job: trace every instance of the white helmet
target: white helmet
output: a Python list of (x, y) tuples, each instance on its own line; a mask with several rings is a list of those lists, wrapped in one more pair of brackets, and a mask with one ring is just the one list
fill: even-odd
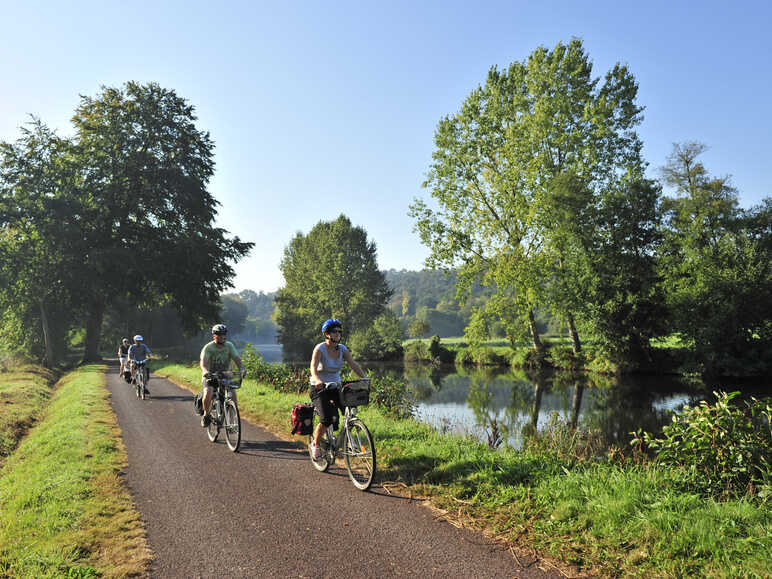
[(133, 337), (134, 341), (143, 341), (143, 337), (140, 335), (136, 335)]

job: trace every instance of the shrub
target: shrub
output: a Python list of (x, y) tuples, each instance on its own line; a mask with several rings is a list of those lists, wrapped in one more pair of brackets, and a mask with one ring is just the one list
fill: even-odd
[(769, 426), (772, 415), (772, 399), (744, 401), (742, 407), (731, 402), (739, 393), (714, 392), (717, 398), (716, 404), (711, 405), (704, 401), (695, 407), (685, 407), (682, 413), (673, 417), (673, 422), (663, 429), (663, 439), (655, 438), (649, 433), (638, 434), (633, 442), (654, 449), (658, 462), (683, 469), (687, 481), (693, 489), (707, 495), (735, 495), (744, 493), (753, 494), (761, 488), (767, 493), (772, 489), (772, 431)]
[(371, 379), (371, 401), (384, 410), (387, 415), (399, 419), (412, 417), (415, 410), (415, 406), (404, 381), (388, 376), (384, 376)]
[(425, 342), (419, 340), (409, 343), (405, 348), (404, 361), (413, 363), (418, 362), (431, 362), (432, 357), (428, 347)]
[(307, 390), (310, 379), (310, 371), (307, 367), (301, 368), (293, 368), (283, 364), (269, 363), (264, 362), (261, 355), (257, 352), (251, 344), (247, 344), (242, 351), (242, 360), (250, 376), (259, 381), (269, 384), (279, 391), (287, 393), (301, 393)]
[(433, 361), (438, 361), (442, 363), (452, 363), (455, 359), (455, 354), (456, 353), (441, 345), (441, 343), (439, 335), (434, 335), (431, 339), (428, 347), (430, 355)]

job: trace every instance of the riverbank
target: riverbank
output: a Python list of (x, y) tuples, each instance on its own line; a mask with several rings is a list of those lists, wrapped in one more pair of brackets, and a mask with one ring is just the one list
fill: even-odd
[[(423, 496), (451, 522), (481, 530), (493, 539), (509, 544), (515, 549), (532, 549), (571, 566), (574, 573), (645, 576), (764, 576), (771, 571), (768, 553), (772, 551), (772, 514), (766, 497), (714, 499), (684, 489), (682, 472), (653, 462), (600, 456), (592, 441), (556, 422), (538, 444), (518, 451), (503, 445), (494, 451), (487, 445), (465, 438), (444, 435), (412, 419), (391, 419), (373, 405), (359, 411), (373, 433), (379, 458), (377, 482), (393, 492)], [(289, 412), (294, 403), (307, 401), (304, 394), (281, 393), (272, 387), (247, 378), (238, 396), (242, 415), (289, 440)], [(200, 388), (200, 370), (195, 366), (155, 362), (154, 373), (168, 376), (194, 392)]]

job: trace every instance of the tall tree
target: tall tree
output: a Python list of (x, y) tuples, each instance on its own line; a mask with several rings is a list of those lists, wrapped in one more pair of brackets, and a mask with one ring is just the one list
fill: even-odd
[(676, 195), (665, 199), (665, 220), (662, 268), (675, 329), (694, 345), (697, 358), (707, 372), (723, 374), (757, 374), (767, 372), (772, 368), (772, 229), (770, 220), (772, 200), (766, 198), (762, 206), (743, 212), (739, 207), (737, 194), (728, 177), (712, 177), (698, 158), (706, 147), (700, 143), (675, 144), (662, 174), (665, 182), (675, 189)]
[(6, 319), (13, 327), (12, 343), (23, 343), (28, 351), (35, 354), (42, 345), (41, 359), (45, 366), (52, 367), (62, 355), (67, 331), (73, 326), (80, 301), (74, 285), (81, 272), (82, 232), (77, 222), (69, 217), (79, 214), (78, 200), (73, 194), (76, 173), (71, 155), (72, 145), (68, 140), (59, 138), (39, 120), (34, 118), (27, 127), (22, 127), (22, 137), (13, 144), (0, 143), (0, 281), (0, 308), (6, 312)]
[[(515, 315), (491, 311), (509, 323), (516, 317), (527, 322), (535, 349), (541, 347), (533, 309), (540, 305), (549, 306), (572, 326), (575, 349), (581, 348), (573, 317), (588, 314), (583, 309), (593, 290), (593, 276), (588, 274), (588, 241), (596, 232), (595, 210), (603, 203), (603, 194), (624, 179), (631, 183), (642, 178), (644, 166), (640, 141), (634, 129), (641, 120), (641, 108), (636, 104), (637, 84), (626, 67), (617, 63), (601, 82), (592, 76), (592, 65), (579, 39), (551, 50), (540, 47), (523, 62), (513, 62), (504, 72), (492, 67), (485, 83), (467, 96), (459, 112), (440, 121), (435, 136), (433, 160), (425, 186), (431, 190), (437, 209), (418, 199), (410, 208), (423, 242), (432, 250), (426, 264), (432, 267), (459, 267), (459, 294), (467, 296), (476, 279), (492, 287), (501, 299), (492, 302), (500, 307), (515, 304)], [(571, 203), (570, 212), (555, 212), (566, 199)]]
[(371, 326), (376, 317), (382, 313), (392, 292), (387, 283), (384, 274), (377, 269), (376, 244), (368, 240), (364, 228), (353, 226), (348, 218), (341, 214), (335, 221), (317, 223), (306, 236), (298, 232), (285, 250), (281, 266), (286, 285), (278, 291), (276, 299), (279, 340), (288, 352), (308, 355), (319, 338), (321, 324), (325, 319), (333, 317), (341, 320), (347, 333), (365, 330)]
[(82, 97), (73, 119), (76, 131), (78, 161), (82, 171), (82, 212), (74, 216), (85, 232), (88, 249), (83, 256), (88, 275), (84, 276), (81, 291), (86, 300), (86, 360), (97, 358), (105, 306), (118, 296), (127, 295), (133, 303), (149, 305), (170, 304), (176, 307), (189, 332), (218, 318), (220, 292), (231, 285), (234, 271), (231, 265), (247, 254), (252, 246), (214, 226), (218, 203), (206, 188), (214, 170), (212, 142), (209, 134), (196, 128), (194, 108), (172, 90), (165, 89), (154, 83), (143, 85), (129, 81), (123, 88), (104, 88), (96, 98)]

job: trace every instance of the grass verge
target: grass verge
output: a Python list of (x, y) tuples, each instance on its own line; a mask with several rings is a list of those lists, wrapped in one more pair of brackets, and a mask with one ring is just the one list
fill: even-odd
[(35, 366), (24, 366), (2, 373), (0, 384), (0, 468), (6, 458), (16, 447), (24, 434), (41, 415), (52, 392), (55, 376), (51, 371)]
[(6, 461), (0, 473), (0, 576), (27, 577), (124, 577), (145, 574), (150, 558), (139, 517), (119, 474), (127, 462), (116, 420), (108, 401), (103, 366), (91, 364), (68, 374), (57, 385), (56, 391), (39, 422)]
[[(427, 498), (454, 523), (477, 529), (515, 548), (533, 548), (582, 572), (645, 577), (768, 577), (772, 569), (772, 509), (760, 499), (717, 501), (682, 491), (678, 471), (648, 466), (622, 466), (606, 463), (576, 463), (548, 451), (518, 451), (505, 447), (495, 451), (473, 440), (444, 435), (415, 420), (390, 420), (372, 406), (359, 410), (375, 438), (379, 460), (379, 480), (385, 487)], [(289, 434), (289, 412), (294, 403), (307, 401), (304, 395), (283, 394), (247, 379), (238, 396), (242, 414), (284, 438), (292, 438)], [(153, 372), (170, 377), (195, 392), (200, 388), (199, 367), (158, 363)]]

